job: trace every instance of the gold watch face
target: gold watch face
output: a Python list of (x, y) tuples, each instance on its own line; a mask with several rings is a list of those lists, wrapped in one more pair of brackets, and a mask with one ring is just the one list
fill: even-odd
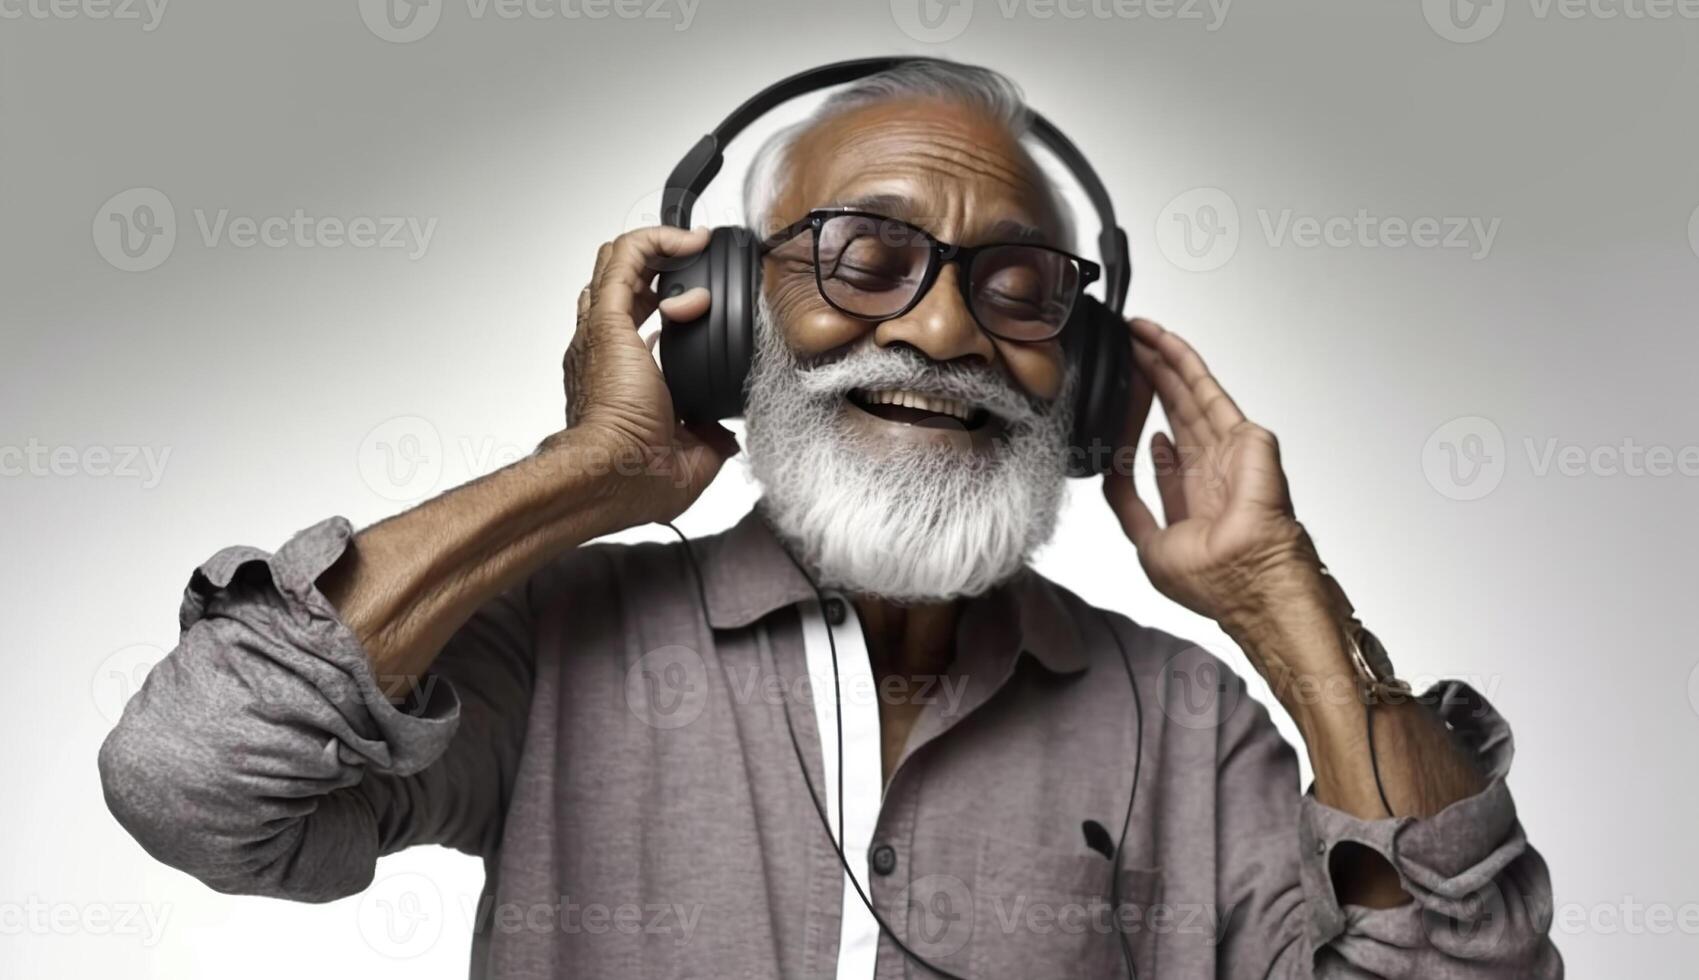
[(1409, 696), (1412, 690), (1407, 683), (1395, 678), (1389, 656), (1384, 647), (1373, 633), (1357, 623), (1352, 634), (1352, 660), (1367, 697), (1372, 702), (1386, 700), (1395, 696)]

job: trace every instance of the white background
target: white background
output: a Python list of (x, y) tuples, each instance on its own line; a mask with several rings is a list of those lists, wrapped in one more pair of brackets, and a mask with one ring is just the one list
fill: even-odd
[[(1674, 977), (1699, 958), (1699, 792), (1689, 751), (1699, 730), (1691, 608), (1695, 569), (1694, 473), (1631, 476), (1594, 449), (1699, 444), (1693, 396), (1699, 136), (1693, 126), (1699, 23), (1625, 16), (1643, 6), (1601, 2), (1575, 18), (1529, 0), (1486, 5), (1466, 28), (1441, 3), (1237, 4), (1217, 23), (1209, 9), (1070, 5), (1072, 20), (1039, 3), (952, 5), (934, 34), (905, 5), (700, 1), (687, 26), (676, 3), (664, 19), (519, 16), (446, 0), (429, 32), (406, 44), (379, 38), (354, 1), (253, 5), (175, 0), (154, 25), (6, 2), (0, 25), (0, 457), (0, 656), (6, 692), (0, 724), (0, 976), (461, 978), (480, 867), (447, 851), (417, 851), (384, 860), (372, 893), (321, 907), (222, 896), (148, 859), (104, 809), (94, 753), (142, 668), (175, 643), (177, 602), (192, 566), (225, 544), (273, 546), (333, 512), (365, 524), (525, 452), (560, 422), (559, 359), (597, 243), (643, 221), (675, 157), (736, 102), (777, 76), (825, 59), (881, 52), (941, 54), (1005, 69), (1084, 148), (1112, 189), (1138, 261), (1131, 308), (1191, 337), (1248, 413), (1281, 435), (1300, 516), (1406, 676), (1469, 678), (1511, 719), (1519, 750), (1511, 781), (1527, 831), (1550, 862), (1561, 917), (1554, 931), (1574, 976)], [(1081, 483), (1040, 569), (1091, 600), (1196, 639), (1242, 663), (1218, 631), (1153, 594), (1092, 484)], [(207, 243), (198, 224), (233, 216), (408, 217), (435, 230), (426, 250)], [(1491, 249), (1387, 247), (1382, 224), (1312, 248), (1269, 234), (1290, 215), (1500, 220)], [(176, 214), (176, 242), (154, 269), (122, 271), (106, 201), (134, 188), (156, 188)], [(695, 535), (730, 524), (755, 496), (738, 464), (679, 523)], [(90, 448), (168, 453), (160, 479), (110, 474)], [(1225, 199), (1225, 238), (1191, 256), (1176, 231)], [(740, 153), (700, 218), (730, 221)], [(1549, 445), (1592, 454), (1573, 476), (1538, 466)], [(72, 463), (31, 469), (20, 452), (72, 446)], [(163, 932), (105, 927), (143, 909), (165, 918)], [(384, 471), (386, 450), (419, 467)], [(1445, 446), (1468, 456), (1453, 479)]]

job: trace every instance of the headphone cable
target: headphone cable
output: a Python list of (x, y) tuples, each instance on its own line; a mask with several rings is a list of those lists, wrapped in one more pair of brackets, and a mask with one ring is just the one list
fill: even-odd
[[(1126, 932), (1119, 923), (1120, 861), (1133, 814), (1142, 763), (1143, 729), (1143, 708), (1136, 676), (1125, 648), (1107, 615), (1093, 606), (1117, 648), (1131, 686), (1136, 715), (1135, 761), (1132, 785), (1120, 835), (1111, 864), (1110, 916), (1112, 929), (1116, 932), (1129, 980), (1137, 980), (1138, 976)], [(785, 698), (783, 712), (790, 739), (807, 791), (845, 875), (881, 931), (911, 961), (948, 980), (969, 980), (926, 960), (908, 946), (879, 914), (850, 864), (812, 780), (791, 715), (789, 698)], [(833, 675), (833, 696), (836, 736), (839, 831), (843, 828), (843, 732), (838, 657), (830, 621), (825, 624)], [(695, 580), (705, 619), (708, 615), (704, 579), (690, 541), (671, 521), (658, 521), (679, 537)], [(781, 550), (809, 585), (823, 611), (826, 601), (821, 587), (789, 550), (781, 544)]]
[(1125, 647), (1107, 614), (1094, 606), (1094, 610), (1115, 644), (1128, 677), (1135, 707), (1136, 731), (1133, 781), (1121, 832), (1116, 845), (1112, 868), (1110, 904), (1111, 923), (1117, 935), (1129, 979), (1136, 980), (1138, 976), (1130, 944), (1119, 919), (1120, 909), (1121, 859), (1126, 839), (1129, 833), (1142, 766), (1142, 752), (1144, 733), (1144, 716), (1140, 691), (1135, 672)]

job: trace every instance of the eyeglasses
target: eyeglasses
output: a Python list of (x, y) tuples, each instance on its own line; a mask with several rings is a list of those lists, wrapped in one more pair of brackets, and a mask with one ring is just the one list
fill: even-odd
[(909, 312), (927, 292), (946, 263), (958, 262), (958, 279), (964, 300), (979, 326), (991, 335), (1019, 343), (1039, 343), (1060, 335), (1086, 286), (1100, 276), (1099, 265), (1056, 248), (1032, 243), (992, 243), (969, 247), (951, 245), (904, 221), (869, 212), (844, 209), (815, 209), (799, 221), (775, 233), (761, 244), (764, 256), (807, 231), (813, 231), (812, 256), (814, 276), (819, 293), (831, 307), (853, 318), (876, 322), (897, 318)]

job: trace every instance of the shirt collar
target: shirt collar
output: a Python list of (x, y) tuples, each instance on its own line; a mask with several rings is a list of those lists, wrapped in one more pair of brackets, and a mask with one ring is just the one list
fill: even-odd
[[(812, 598), (815, 592), (757, 507), (725, 532), (701, 542), (707, 545), (702, 567), (709, 624), (716, 629), (744, 628), (771, 612)], [(1053, 673), (1074, 673), (1085, 669), (1088, 661), (1081, 649), (1082, 634), (1066, 603), (1065, 592), (1032, 570), (1025, 567), (1007, 582), (965, 603), (958, 631), (958, 642), (1007, 649), (1008, 638), (1017, 638), (1012, 651), (1025, 651)]]
[(814, 589), (793, 562), (757, 507), (726, 531), (709, 539), (702, 567), (709, 624), (716, 629), (734, 629), (744, 627), (777, 609), (814, 597)]

